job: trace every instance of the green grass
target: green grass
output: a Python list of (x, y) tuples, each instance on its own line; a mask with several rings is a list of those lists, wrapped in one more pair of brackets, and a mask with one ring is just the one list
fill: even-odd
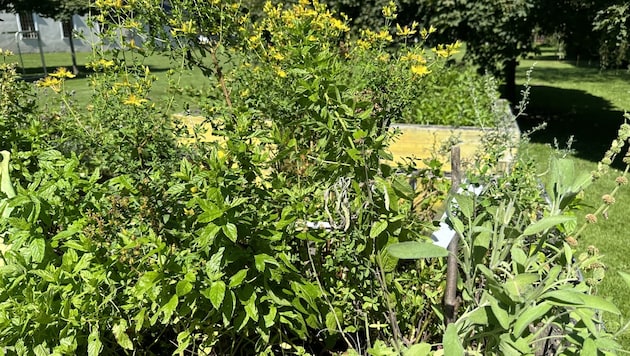
[[(547, 56), (522, 61), (518, 71), (518, 83), (524, 84), (527, 70), (535, 64), (531, 77), (531, 94), (526, 116), (519, 119), (521, 128), (526, 130), (544, 121), (549, 124), (545, 130), (533, 134), (525, 153), (536, 158), (540, 165), (541, 173), (545, 168), (546, 158), (551, 154), (555, 139), (564, 149), (570, 136), (574, 138), (571, 154), (580, 170), (593, 171), (613, 139), (619, 126), (623, 121), (623, 111), (630, 111), (630, 73), (622, 70), (602, 71), (597, 67), (556, 60)], [(630, 318), (630, 289), (616, 272), (621, 271), (630, 272), (630, 221), (625, 215), (630, 209), (630, 187), (624, 187), (617, 196), (617, 201), (610, 211), (608, 219), (600, 217), (599, 222), (588, 227), (579, 241), (581, 250), (590, 245), (596, 246), (604, 256), (604, 261), (608, 268), (605, 279), (598, 289), (599, 294), (615, 302), (626, 318)], [(614, 178), (620, 174), (623, 164), (619, 158), (607, 176), (595, 182), (586, 192), (585, 203), (589, 206), (581, 212), (580, 218), (600, 204), (602, 195), (614, 189)], [(630, 350), (630, 334), (626, 333), (620, 340), (625, 350)], [(617, 317), (607, 316), (607, 324), (612, 329), (619, 325)]]
[[(74, 93), (74, 99), (79, 106), (89, 105), (93, 93), (89, 83), (90, 76), (93, 72), (85, 66), (92, 58), (92, 53), (77, 53), (77, 63), (80, 73), (76, 78), (66, 80), (64, 85), (67, 90)], [(158, 101), (171, 96), (169, 92), (170, 88), (167, 71), (176, 65), (168, 57), (157, 55), (146, 57), (143, 63), (150, 68), (151, 72), (156, 78), (150, 94), (150, 99)], [(22, 56), (24, 66), (17, 69), (26, 81), (37, 81), (45, 76), (41, 61), (40, 54), (26, 54)], [(178, 78), (173, 78), (179, 81), (180, 87), (198, 91), (208, 85), (209, 81), (205, 79), (199, 70), (184, 70)], [(60, 67), (72, 68), (71, 55), (68, 53), (46, 53), (45, 58), (47, 73), (51, 73)], [(194, 99), (183, 95), (176, 95), (176, 104), (173, 108), (173, 113), (183, 111), (186, 103), (195, 107)], [(14, 60), (19, 64), (19, 58), (16, 54)]]

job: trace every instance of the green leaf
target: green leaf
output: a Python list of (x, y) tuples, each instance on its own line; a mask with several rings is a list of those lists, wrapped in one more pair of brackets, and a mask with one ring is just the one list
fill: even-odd
[(523, 235), (528, 236), (533, 235), (569, 221), (576, 220), (575, 216), (556, 215), (558, 216), (553, 216), (545, 217), (533, 224), (529, 226), (524, 230)]
[(581, 349), (579, 355), (584, 356), (598, 355), (598, 352), (597, 347), (595, 343), (592, 339), (588, 338), (586, 339), (585, 339)]
[(236, 242), (238, 237), (238, 233), (237, 228), (233, 223), (226, 223), (228, 224), (221, 226), (222, 230), (225, 235), (229, 239), (233, 242)]
[(511, 319), (508, 313), (505, 309), (500, 307), (496, 299), (489, 295), (487, 297), (490, 303), (490, 309), (502, 328), (505, 330), (509, 329)]
[(432, 258), (448, 256), (448, 250), (440, 246), (438, 246), (428, 242), (408, 241), (409, 242), (404, 242), (393, 244), (387, 247), (387, 252), (392, 256), (401, 259), (413, 259)]
[(181, 280), (177, 283), (176, 288), (176, 292), (177, 296), (183, 296), (191, 292), (193, 288), (193, 287), (192, 283), (186, 280)]
[(181, 332), (180, 332), (177, 337), (177, 343), (178, 347), (177, 348), (173, 353), (174, 354), (184, 355), (186, 350), (190, 344), (191, 340), (190, 330), (185, 330)]
[(170, 320), (178, 305), (178, 297), (177, 295), (173, 295), (167, 303), (163, 305), (160, 309), (163, 313), (164, 319), (163, 318), (164, 323), (166, 323)]
[(93, 327), (92, 331), (88, 337), (88, 341), (87, 352), (88, 356), (98, 356), (100, 353), (103, 347), (103, 345), (99, 337), (99, 331), (98, 327)]
[(32, 258), (35, 263), (40, 263), (43, 259), (45, 254), (46, 244), (45, 240), (42, 238), (36, 238), (31, 242), (29, 247), (31, 255)]
[(93, 259), (93, 255), (90, 253), (85, 253), (87, 254), (83, 254), (79, 260), (75, 265), (73, 269), (73, 273), (77, 273), (82, 270), (88, 268), (92, 259)]
[(592, 309), (595, 309), (611, 313), (617, 315), (621, 315), (620, 311), (615, 304), (599, 296), (586, 294), (582, 294), (581, 297), (584, 303), (584, 305)]
[(265, 269), (265, 265), (267, 264), (271, 264), (277, 266), (279, 266), (279, 264), (274, 258), (267, 254), (259, 254), (254, 256), (256, 269), (260, 272), (263, 272)]
[(215, 309), (219, 310), (225, 296), (226, 286), (224, 282), (220, 280), (212, 283), (211, 287), (207, 288), (201, 292), (202, 295), (211, 301), (211, 303)]
[(248, 271), (248, 269), (243, 269), (234, 274), (230, 279), (229, 287), (232, 288), (240, 286), (245, 278), (246, 278)]
[(254, 292), (244, 305), (244, 309), (248, 317), (257, 322), (258, 320), (258, 311), (256, 303), (257, 299), (257, 295)]
[(403, 352), (403, 356), (410, 356), (429, 355), (431, 352), (431, 345), (427, 343), (419, 343), (421, 344), (416, 344), (411, 346), (405, 350)]
[(268, 328), (272, 327), (275, 324), (276, 320), (277, 312), (277, 308), (273, 305), (269, 305), (269, 312), (263, 316), (263, 319), (265, 323), (265, 327)]
[(413, 200), (415, 197), (415, 193), (412, 187), (409, 182), (405, 177), (401, 175), (397, 175), (393, 180), (391, 185), (397, 195), (408, 200)]
[(162, 275), (156, 271), (149, 271), (142, 275), (138, 280), (135, 287), (136, 291), (139, 295), (140, 298), (148, 291), (154, 287), (156, 283), (154, 282)]
[(216, 236), (221, 229), (221, 227), (214, 224), (210, 223), (199, 231), (199, 237), (197, 240), (198, 245), (202, 248), (207, 246), (212, 245)]
[(380, 235), (381, 233), (387, 229), (388, 224), (387, 220), (381, 220), (373, 223), (371, 228), (370, 231), (370, 238), (374, 238)]
[(527, 308), (525, 310), (515, 321), (512, 333), (515, 337), (519, 338), (528, 326), (537, 320), (543, 317), (553, 306), (549, 303), (545, 301), (535, 306)]
[(507, 292), (513, 297), (517, 298), (522, 296), (526, 291), (531, 289), (534, 283), (539, 280), (539, 276), (534, 273), (521, 273), (507, 280), (504, 287)]
[(329, 332), (337, 332), (341, 331), (338, 328), (337, 320), (343, 320), (342, 317), (342, 312), (339, 308), (335, 308), (334, 311), (329, 311), (326, 315), (325, 320), (325, 324)]
[(112, 331), (118, 344), (123, 348), (127, 350), (133, 350), (134, 348), (133, 344), (131, 340), (127, 334), (127, 330), (128, 326), (126, 319), (121, 319), (118, 323), (114, 325)]
[(444, 356), (460, 356), (464, 355), (464, 350), (459, 337), (457, 329), (455, 324), (449, 324), (447, 327), (445, 332), (443, 336), (443, 340)]
[(472, 198), (468, 195), (462, 194), (458, 194), (454, 199), (459, 209), (466, 218), (468, 219), (472, 218), (474, 211), (474, 202)]

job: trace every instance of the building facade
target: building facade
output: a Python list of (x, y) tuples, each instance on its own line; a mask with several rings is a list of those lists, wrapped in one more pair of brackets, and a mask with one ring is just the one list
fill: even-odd
[(77, 52), (87, 51), (91, 50), (91, 44), (95, 38), (93, 30), (88, 26), (86, 17), (77, 15), (73, 16), (72, 23), (68, 22), (62, 22), (47, 18), (42, 17), (34, 13), (15, 13), (0, 12), (0, 48), (10, 50), (16, 53), (39, 53), (41, 44), (43, 52), (70, 52), (69, 35), (73, 31), (82, 35), (73, 37), (74, 47)]

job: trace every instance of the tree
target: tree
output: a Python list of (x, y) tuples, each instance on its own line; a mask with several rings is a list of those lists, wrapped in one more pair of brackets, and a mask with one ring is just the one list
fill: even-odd
[[(0, 10), (4, 9), (15, 12), (34, 12), (46, 17), (61, 21), (69, 21), (73, 28), (73, 15), (84, 15), (89, 11), (90, 5), (89, 0), (0, 0)], [(74, 45), (74, 36), (71, 30), (69, 37), (69, 42), (71, 50), (73, 71), (76, 75), (78, 70)]]
[[(467, 58), (479, 66), (481, 71), (487, 71), (503, 77), (505, 82), (505, 96), (513, 102), (516, 96), (515, 74), (518, 56), (534, 50), (532, 39), (533, 32), (536, 27), (535, 11), (539, 0), (399, 0), (399, 15), (396, 21), (402, 25), (416, 21), (427, 27), (432, 25), (438, 29), (439, 33), (435, 40), (442, 42), (461, 40), (467, 43)], [(328, 4), (335, 9), (344, 12), (354, 19), (352, 25), (358, 27), (373, 27), (382, 25), (380, 10), (390, 0), (372, 0), (368, 1), (350, 0), (326, 0)]]
[(594, 22), (594, 28), (601, 37), (599, 50), (602, 67), (613, 66), (621, 66), (630, 62), (630, 3), (624, 2), (617, 4), (613, 4), (597, 12)]

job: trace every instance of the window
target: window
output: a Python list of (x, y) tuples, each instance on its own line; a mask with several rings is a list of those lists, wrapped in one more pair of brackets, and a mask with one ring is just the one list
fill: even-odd
[(74, 28), (73, 22), (71, 18), (70, 20), (62, 21), (61, 25), (62, 27), (62, 32), (63, 38), (69, 38), (71, 35)]
[(19, 30), (25, 33), (22, 33), (22, 38), (29, 39), (36, 39), (37, 37), (36, 28), (33, 14), (31, 13), (23, 12), (18, 14), (19, 24)]

